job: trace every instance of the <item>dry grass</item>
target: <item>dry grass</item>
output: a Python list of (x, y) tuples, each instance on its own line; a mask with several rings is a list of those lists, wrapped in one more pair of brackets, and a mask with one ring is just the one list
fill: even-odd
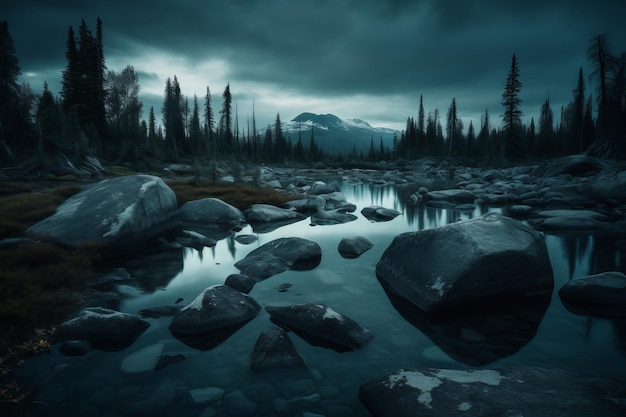
[[(78, 192), (81, 188), (76, 185), (69, 185), (60, 187), (45, 191), (34, 191), (34, 185), (28, 192), (28, 185), (19, 186), (8, 183), (0, 183), (0, 190), (5, 191), (4, 195), (0, 197), (0, 239), (9, 237), (13, 237), (21, 235), (26, 227), (34, 222), (41, 220), (53, 214), (58, 206), (69, 197)], [(14, 193), (6, 195), (11, 189)]]
[(252, 204), (269, 204), (277, 206), (294, 199), (294, 197), (270, 189), (254, 187), (249, 185), (228, 183), (219, 183), (213, 184), (207, 181), (199, 181), (191, 179), (178, 179), (174, 180), (167, 180), (166, 182), (176, 194), (179, 206), (186, 202), (209, 197), (218, 198), (242, 210), (249, 208)]

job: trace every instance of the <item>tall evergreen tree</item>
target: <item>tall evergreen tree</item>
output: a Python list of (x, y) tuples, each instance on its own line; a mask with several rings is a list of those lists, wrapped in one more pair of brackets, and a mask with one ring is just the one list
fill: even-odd
[(191, 146), (191, 152), (192, 156), (197, 157), (201, 146), (202, 137), (202, 133), (200, 125), (199, 113), (198, 106), (198, 99), (196, 95), (194, 95), (192, 116), (189, 131), (189, 138)]
[(504, 152), (508, 158), (517, 159), (523, 156), (523, 145), (521, 142), (521, 120), (522, 112), (519, 107), (522, 100), (518, 97), (522, 88), (522, 84), (519, 79), (519, 68), (515, 53), (513, 54), (511, 65), (505, 84), (505, 89), (502, 98), (502, 104), (505, 109), (502, 116), (503, 120), (503, 129), (505, 137), (505, 147)]
[(0, 158), (9, 155), (3, 155), (6, 151), (8, 154), (10, 148), (4, 148), (7, 146), (20, 145), (20, 137), (22, 133), (19, 128), (23, 121), (19, 121), (24, 117), (19, 113), (20, 103), (19, 87), (17, 80), (21, 72), (12, 36), (9, 31), (9, 24), (5, 21), (0, 21), (0, 146)]
[(572, 91), (573, 95), (573, 108), (572, 123), (570, 127), (571, 142), (573, 146), (570, 146), (569, 151), (573, 153), (582, 152), (585, 150), (584, 139), (583, 135), (584, 131), (585, 93), (585, 86), (583, 76), (582, 66), (579, 70), (579, 73), (577, 87)]
[(223, 104), (221, 112), (220, 124), (221, 140), (223, 147), (224, 151), (228, 153), (232, 152), (233, 139), (232, 126), (232, 95), (231, 95), (229, 83), (228, 82), (223, 94)]
[(448, 155), (452, 155), (453, 153), (458, 156), (458, 151), (460, 147), (458, 142), (457, 133), (458, 129), (457, 128), (459, 119), (457, 115), (456, 102), (455, 98), (453, 98), (447, 114), (446, 129), (448, 137)]
[(554, 115), (550, 105), (549, 96), (540, 109), (538, 146), (542, 156), (549, 156), (554, 154), (556, 150), (554, 140)]
[(423, 103), (423, 98), (420, 93), (420, 100), (418, 113), (418, 117), (416, 129), (417, 139), (417, 151), (420, 156), (425, 150), (425, 119)]

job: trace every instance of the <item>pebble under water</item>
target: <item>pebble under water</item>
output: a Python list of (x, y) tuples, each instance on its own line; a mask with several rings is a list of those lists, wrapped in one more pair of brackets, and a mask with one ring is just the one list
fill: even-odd
[[(500, 208), (479, 207), (463, 211), (405, 204), (406, 198), (413, 190), (386, 186), (343, 184), (341, 189), (348, 201), (357, 205), (355, 221), (339, 225), (311, 226), (308, 219), (265, 233), (255, 233), (250, 226), (217, 242), (216, 247), (182, 251), (182, 271), (175, 268), (150, 289), (120, 288), (125, 295), (118, 304), (119, 311), (136, 314), (144, 308), (190, 303), (205, 287), (223, 283), (228, 275), (240, 272), (232, 265), (252, 250), (277, 238), (296, 236), (315, 241), (322, 247), (322, 262), (310, 271), (286, 271), (256, 284), (249, 294), (261, 305), (283, 306), (303, 302), (319, 302), (327, 305), (375, 333), (372, 341), (361, 349), (342, 353), (310, 344), (290, 331), (289, 336), (306, 365), (306, 369), (254, 373), (250, 368), (250, 356), (259, 333), (272, 325), (265, 310), (220, 344), (208, 350), (195, 349), (173, 337), (168, 328), (171, 317), (149, 318), (150, 326), (130, 347), (120, 351), (93, 350), (84, 356), (68, 357), (54, 345), (51, 352), (31, 359), (18, 371), (38, 393), (32, 416), (139, 416), (143, 415), (210, 416), (370, 416), (358, 397), (359, 385), (399, 368), (427, 367), (460, 369), (475, 368), (488, 369), (529, 366), (565, 369), (583, 375), (622, 378), (626, 363), (626, 324), (613, 321), (576, 315), (565, 309), (556, 292), (569, 279), (614, 269), (626, 262), (615, 241), (607, 237), (571, 237), (545, 236), (554, 273), (555, 287), (551, 298), (526, 308), (477, 319), (468, 311), (445, 324), (405, 319), (389, 299), (375, 275), (375, 267), (383, 252), (398, 233), (437, 227), (461, 219), (471, 218)], [(375, 245), (355, 260), (341, 257), (336, 247), (344, 236), (363, 235)], [(395, 209), (404, 213), (389, 222), (371, 222), (360, 214), (361, 209), (374, 205)]]

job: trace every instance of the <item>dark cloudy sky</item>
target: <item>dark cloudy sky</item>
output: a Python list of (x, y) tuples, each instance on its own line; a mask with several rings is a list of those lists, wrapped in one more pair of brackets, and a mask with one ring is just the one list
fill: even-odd
[(132, 64), (139, 75), (145, 109), (152, 105), (160, 119), (165, 78), (177, 75), (184, 95), (203, 97), (208, 85), (211, 89), (214, 111), (220, 110), (224, 88), (229, 81), (243, 129), (255, 103), (257, 123), (260, 127), (272, 122), (278, 112), (284, 122), (304, 111), (335, 114), (344, 118), (360, 117), (374, 125), (402, 129), (408, 116), (416, 117), (421, 93), (427, 113), (437, 107), (444, 116), (453, 97), (466, 128), (471, 119), (477, 128), (482, 113), (488, 108), (492, 121), (499, 126), (502, 111), (501, 96), (513, 53), (517, 55), (523, 87), (520, 97), (525, 118), (538, 117), (540, 107), (549, 94), (556, 116), (571, 97), (571, 91), (576, 85), (579, 67), (583, 66), (589, 94), (587, 50), (591, 36), (607, 32), (615, 55), (626, 50), (626, 2), (610, 0), (525, 0), (516, 2), (499, 0), (264, 0), (135, 0), (14, 0), (4, 5), (0, 18), (8, 21), (25, 80), (39, 93), (45, 79), (55, 94), (59, 93), (68, 26), (79, 27), (82, 17), (94, 32), (97, 16), (103, 20), (104, 48), (107, 67), (118, 72)]

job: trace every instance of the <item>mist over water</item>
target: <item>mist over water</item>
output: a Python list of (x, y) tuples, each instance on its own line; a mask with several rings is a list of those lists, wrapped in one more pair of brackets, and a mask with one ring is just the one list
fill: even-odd
[[(491, 211), (501, 212), (507, 209), (481, 207), (464, 211), (407, 204), (407, 198), (415, 189), (398, 187), (343, 183), (342, 190), (347, 200), (357, 205), (357, 220), (340, 225), (312, 226), (308, 219), (265, 233), (257, 233), (249, 226), (218, 241), (215, 247), (201, 250), (186, 249), (178, 254), (182, 268), (168, 268), (170, 277), (160, 277), (157, 288), (144, 289), (119, 303), (119, 311), (136, 314), (142, 309), (173, 304), (180, 298), (185, 306), (209, 285), (222, 284), (228, 275), (239, 272), (233, 265), (257, 247), (280, 237), (301, 237), (317, 242), (322, 248), (321, 264), (311, 271), (286, 271), (256, 284), (250, 294), (262, 306), (279, 306), (305, 302), (322, 302), (375, 333), (374, 339), (362, 349), (343, 353), (311, 345), (292, 333), (288, 335), (307, 366), (306, 370), (254, 374), (250, 369), (250, 354), (261, 331), (273, 325), (266, 310), (210, 351), (194, 349), (172, 336), (168, 329), (170, 317), (151, 319), (149, 329), (126, 350), (115, 352), (94, 351), (83, 357), (65, 357), (55, 347), (50, 355), (36, 357), (24, 366), (22, 372), (32, 378), (40, 400), (47, 405), (37, 408), (36, 415), (119, 415), (139, 408), (148, 413), (158, 397), (163, 400), (160, 415), (199, 415), (210, 406), (223, 416), (224, 401), (208, 404), (195, 404), (188, 391), (208, 387), (223, 388), (227, 394), (237, 390), (258, 393), (256, 415), (275, 415), (276, 398), (289, 400), (305, 397), (311, 393), (293, 388), (313, 380), (317, 401), (291, 404), (303, 411), (331, 413), (349, 409), (353, 415), (370, 416), (358, 398), (359, 385), (399, 368), (498, 368), (518, 366), (535, 366), (566, 369), (584, 375), (622, 378), (626, 363), (626, 324), (614, 321), (575, 315), (564, 308), (557, 294), (558, 289), (570, 279), (593, 273), (623, 268), (624, 257), (615, 238), (589, 236), (571, 237), (545, 236), (556, 282), (552, 295), (485, 316), (462, 310), (452, 317), (434, 320), (421, 314), (402, 300), (387, 294), (375, 274), (375, 265), (396, 234), (432, 228), (462, 219), (469, 219)], [(157, 371), (129, 372), (129, 364), (137, 357), (150, 357), (150, 349), (169, 355), (184, 354), (185, 360)], [(354, 235), (365, 236), (375, 246), (356, 259), (345, 259), (336, 251), (341, 238)], [(403, 214), (390, 221), (372, 223), (360, 214), (361, 209), (373, 205), (396, 209)], [(249, 244), (240, 244), (235, 238), (241, 235), (255, 235), (257, 240)]]

